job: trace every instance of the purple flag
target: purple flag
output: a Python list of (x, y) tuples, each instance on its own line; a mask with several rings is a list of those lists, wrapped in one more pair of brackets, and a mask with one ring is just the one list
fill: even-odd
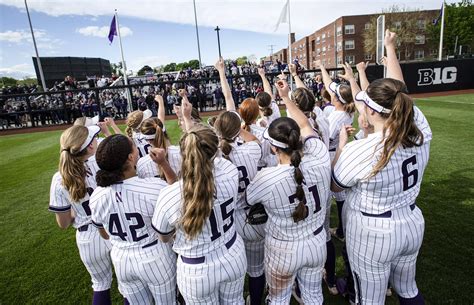
[(114, 36), (117, 36), (117, 32), (115, 16), (114, 16), (111, 23), (109, 32), (108, 37), (108, 38), (111, 44), (113, 41)]
[(443, 11), (444, 1), (441, 7), (439, 16), (435, 19), (433, 21), (433, 25), (437, 25), (441, 19), (442, 17)]

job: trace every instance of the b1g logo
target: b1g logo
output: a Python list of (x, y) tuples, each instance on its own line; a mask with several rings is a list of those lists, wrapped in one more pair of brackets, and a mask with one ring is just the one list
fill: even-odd
[(418, 86), (434, 85), (454, 83), (456, 81), (457, 73), (457, 67), (446, 67), (444, 68), (433, 68), (419, 69), (418, 72), (419, 75)]

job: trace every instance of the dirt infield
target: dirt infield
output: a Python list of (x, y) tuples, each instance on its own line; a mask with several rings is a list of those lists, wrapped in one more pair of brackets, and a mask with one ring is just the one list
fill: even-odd
[[(62, 130), (66, 129), (72, 125), (70, 124), (59, 124), (61, 125), (56, 125), (40, 127), (16, 128), (14, 129), (0, 130), (0, 136), (20, 134), (38, 132), (51, 131), (58, 130)], [(465, 90), (460, 90), (450, 91), (436, 92), (416, 94), (409, 95), (414, 98), (423, 98), (439, 96), (445, 96), (465, 94), (474, 94), (474, 89), (469, 89)], [(210, 111), (208, 112), (204, 112), (202, 116), (211, 116), (216, 115), (222, 111)], [(177, 118), (176, 115), (167, 115), (165, 120), (172, 120)], [(119, 125), (125, 123), (125, 120), (118, 120), (115, 122)]]

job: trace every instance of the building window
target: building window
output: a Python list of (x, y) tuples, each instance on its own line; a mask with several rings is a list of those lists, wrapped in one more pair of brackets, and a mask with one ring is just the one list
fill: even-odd
[(372, 60), (372, 54), (365, 54), (365, 60)]
[(342, 51), (342, 42), (338, 42), (337, 45), (337, 51)]
[(415, 59), (424, 59), (424, 50), (416, 50), (415, 53)]
[(342, 57), (337, 57), (337, 65), (341, 65), (342, 63)]
[(345, 50), (350, 50), (355, 48), (354, 44), (354, 40), (346, 40), (344, 43), (345, 46)]
[(419, 45), (424, 44), (425, 44), (425, 35), (416, 35), (415, 38), (415, 44)]
[(322, 37), (322, 42), (325, 42), (326, 36), (326, 34), (323, 34)]
[(424, 19), (420, 19), (418, 20), (417, 21), (417, 25), (418, 29), (423, 29), (423, 31), (426, 27), (426, 23)]
[(344, 29), (344, 33), (347, 34), (354, 34), (355, 32), (355, 26), (353, 25), (345, 25)]
[(365, 23), (365, 28), (364, 26), (365, 30), (367, 30), (371, 29), (372, 25), (371, 23)]
[(349, 63), (350, 64), (354, 64), (355, 62), (355, 56), (353, 55), (346, 55), (345, 58), (345, 62)]
[(342, 27), (340, 26), (338, 27), (337, 28), (337, 36), (341, 36), (342, 34)]
[(400, 21), (395, 21), (394, 24), (395, 29), (400, 30), (402, 26), (402, 22)]

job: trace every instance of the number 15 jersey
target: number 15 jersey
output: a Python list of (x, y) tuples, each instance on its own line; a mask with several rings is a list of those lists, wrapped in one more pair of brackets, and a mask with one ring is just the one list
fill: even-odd
[(340, 188), (348, 188), (346, 202), (353, 209), (372, 214), (381, 214), (394, 209), (413, 204), (420, 191), (421, 180), (429, 158), (429, 150), (432, 133), (427, 120), (420, 110), (415, 105), (414, 110), (414, 119), (417, 126), (423, 135), (423, 141), (420, 146), (415, 146), (408, 148), (398, 147), (385, 167), (373, 177), (369, 177), (383, 150), (383, 139), (382, 132), (369, 134), (367, 138), (349, 143), (345, 146), (333, 170), (332, 176), (334, 181)]

